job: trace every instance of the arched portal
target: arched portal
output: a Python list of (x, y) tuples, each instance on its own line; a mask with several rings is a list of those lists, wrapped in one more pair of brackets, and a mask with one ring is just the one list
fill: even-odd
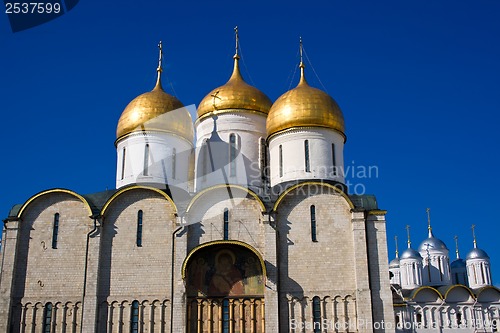
[(186, 287), (187, 303), (187, 333), (216, 332), (228, 333), (233, 332), (264, 332), (265, 321), (264, 302), (265, 268), (262, 258), (258, 252), (247, 244), (235, 241), (218, 241), (204, 244), (193, 249), (187, 257), (183, 265), (183, 276)]

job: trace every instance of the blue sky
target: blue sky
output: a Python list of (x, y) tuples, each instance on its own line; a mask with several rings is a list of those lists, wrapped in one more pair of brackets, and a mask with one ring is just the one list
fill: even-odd
[(73, 10), (53, 21), (22, 32), (12, 34), (6, 14), (0, 14), (0, 97), (4, 128), (0, 133), (1, 173), (5, 176), (0, 191), (0, 210), (4, 218), (13, 204), (22, 202), (41, 190), (57, 187), (69, 188), (83, 194), (114, 188), (116, 155), (114, 145), (116, 125), (121, 112), (134, 97), (153, 88), (157, 61), (157, 42), (163, 40), (165, 57), (164, 86), (185, 104), (198, 104), (210, 90), (226, 82), (231, 72), (234, 49), (233, 27), (239, 25), (243, 60), (242, 69), (244, 77), (274, 100), (297, 83), (297, 72), (292, 80), (298, 61), (298, 36), (303, 36), (305, 49), (312, 64), (307, 63), (306, 74), (311, 85), (324, 89), (337, 100), (344, 113), (348, 140), (345, 149), (346, 166), (377, 166), (378, 177), (350, 179), (368, 192), (376, 194), (380, 208), (388, 210), (387, 221), (390, 257), (394, 255), (393, 235), (399, 235), (400, 250), (406, 246), (405, 225), (410, 224), (415, 248), (426, 236), (427, 221), (425, 209), (430, 206), (435, 235), (442, 239), (454, 254), (453, 235), (458, 235), (462, 258), (472, 247), (471, 224), (475, 224), (479, 244), (491, 257), (494, 283), (500, 284), (500, 257), (496, 244), (500, 230), (496, 209), (500, 203), (498, 168), (499, 163), (500, 75), (500, 0), (340, 1), (260, 1), (246, 2), (222, 1), (206, 3), (126, 0), (117, 2), (82, 0)]

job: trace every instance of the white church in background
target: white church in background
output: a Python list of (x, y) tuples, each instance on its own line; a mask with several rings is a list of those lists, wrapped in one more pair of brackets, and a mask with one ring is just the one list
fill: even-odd
[(473, 234), (473, 248), (467, 255), (465, 260), (460, 257), (458, 249), (458, 239), (455, 235), (456, 247), (456, 259), (450, 263), (449, 250), (443, 241), (434, 236), (430, 221), (430, 210), (427, 208), (428, 218), (428, 237), (419, 244), (418, 251), (411, 247), (409, 227), (407, 225), (408, 241), (408, 247), (399, 255), (396, 237), (396, 256), (389, 264), (390, 277), (395, 313), (395, 321), (398, 331), (405, 332), (497, 332), (500, 328), (500, 291), (492, 285), (490, 266), (490, 259), (485, 251), (477, 247), (474, 226), (472, 226)]
[[(375, 196), (349, 194), (343, 172), (346, 135), (343, 112), (332, 97), (307, 83), (301, 43), (300, 79), (296, 87), (286, 92), (273, 102), (262, 92), (244, 81), (239, 69), (238, 34), (232, 74), (226, 83), (210, 91), (199, 103), (193, 124), (188, 107), (162, 89), (162, 46), (154, 89), (135, 97), (118, 117), (115, 148), (117, 152), (116, 189), (83, 195), (68, 189), (52, 188), (33, 195), (26, 202), (13, 206), (4, 222), (0, 279), (0, 332), (233, 333), (303, 333), (425, 331), (443, 331), (477, 318), (490, 322), (499, 319), (500, 292), (491, 285), (488, 256), (476, 248), (462, 261), (449, 263), (448, 248), (430, 232), (418, 251), (409, 248), (388, 265), (385, 211), (379, 208)], [(484, 331), (493, 332), (494, 328), (473, 326), (467, 332)], [(116, 95), (125, 102), (129, 97)]]

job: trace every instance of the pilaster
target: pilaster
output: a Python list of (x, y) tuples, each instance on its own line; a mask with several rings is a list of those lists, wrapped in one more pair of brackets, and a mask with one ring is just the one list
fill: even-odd
[(82, 332), (86, 332), (97, 331), (97, 323), (99, 304), (97, 304), (99, 263), (99, 258), (101, 239), (99, 229), (93, 231), (93, 225), (91, 230), (89, 230), (88, 239), (86, 270), (86, 278), (84, 275), (85, 283), (84, 287), (85, 289), (85, 294), (83, 298), (82, 325)]
[(265, 288), (265, 332), (279, 332), (279, 316), (278, 293), (278, 274), (277, 249), (277, 241), (274, 218), (269, 214), (264, 214), (265, 234), (265, 251), (264, 255), (267, 274)]
[(367, 220), (368, 254), (369, 262), (370, 280), (373, 309), (373, 321), (379, 324), (374, 326), (374, 332), (385, 332), (384, 328), (395, 327), (392, 295), (388, 273), (389, 269), (387, 260), (388, 256), (386, 232), (386, 222), (385, 217), (386, 211), (378, 210), (368, 212)]
[(17, 220), (5, 220), (2, 241), (2, 257), (0, 274), (0, 332), (8, 332), (10, 323), (12, 304), (13, 284), (15, 275), (16, 263), (16, 256), (18, 240), (18, 234), (20, 221), (16, 219)]
[[(182, 275), (182, 265), (187, 255), (187, 228), (183, 227), (181, 229), (177, 228), (172, 235), (173, 246), (174, 252), (172, 256), (174, 260), (172, 264), (173, 269), (172, 272), (173, 276), (172, 277), (173, 281), (172, 285), (170, 305), (172, 311), (167, 315), (170, 317), (171, 327), (171, 333), (178, 333), (186, 332), (186, 318), (185, 314), (187, 313), (185, 287)], [(183, 218), (179, 217), (178, 216), (176, 225), (180, 227), (184, 224)]]
[(364, 212), (352, 212), (352, 226), (354, 246), (354, 256), (355, 274), (356, 286), (357, 326), (357, 331), (365, 333), (373, 332), (372, 302), (371, 297), (369, 280), (368, 263), (367, 249), (366, 232)]

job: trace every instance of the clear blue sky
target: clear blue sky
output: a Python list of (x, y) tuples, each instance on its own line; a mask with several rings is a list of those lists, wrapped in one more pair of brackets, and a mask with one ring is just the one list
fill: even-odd
[[(41, 190), (57, 187), (69, 188), (83, 194), (114, 188), (116, 155), (114, 144), (117, 120), (128, 102), (154, 86), (158, 41), (163, 39), (165, 54), (164, 86), (185, 104), (198, 104), (208, 91), (226, 82), (231, 71), (234, 50), (233, 26), (240, 26), (244, 77), (274, 100), (290, 88), (291, 77), (298, 62), (298, 36), (303, 35), (305, 49), (320, 80), (344, 111), (348, 138), (345, 150), (346, 165), (378, 166), (378, 177), (351, 180), (377, 196), (380, 208), (388, 210), (387, 221), (390, 257), (394, 255), (393, 236), (398, 234), (400, 249), (405, 247), (405, 224), (411, 225), (413, 244), (415, 248), (426, 236), (426, 207), (431, 207), (434, 232), (454, 251), (453, 235), (459, 235), (461, 255), (465, 256), (472, 246), (471, 224), (477, 224), (478, 243), (491, 257), (494, 282), (500, 284), (500, 255), (497, 244), (500, 233), (500, 223), (497, 211), (500, 202), (498, 168), (499, 163), (500, 77), (500, 0), (489, 0), (305, 1), (259, 1), (245, 2), (223, 1), (196, 3), (185, 1), (110, 1), (82, 0), (72, 11), (49, 23), (13, 34), (6, 15), (0, 12), (0, 107), (4, 129), (0, 132), (1, 174), (5, 175), (0, 191), (0, 212), (4, 218), (13, 204), (22, 202)], [(323, 89), (309, 63), (306, 70), (310, 84)]]

